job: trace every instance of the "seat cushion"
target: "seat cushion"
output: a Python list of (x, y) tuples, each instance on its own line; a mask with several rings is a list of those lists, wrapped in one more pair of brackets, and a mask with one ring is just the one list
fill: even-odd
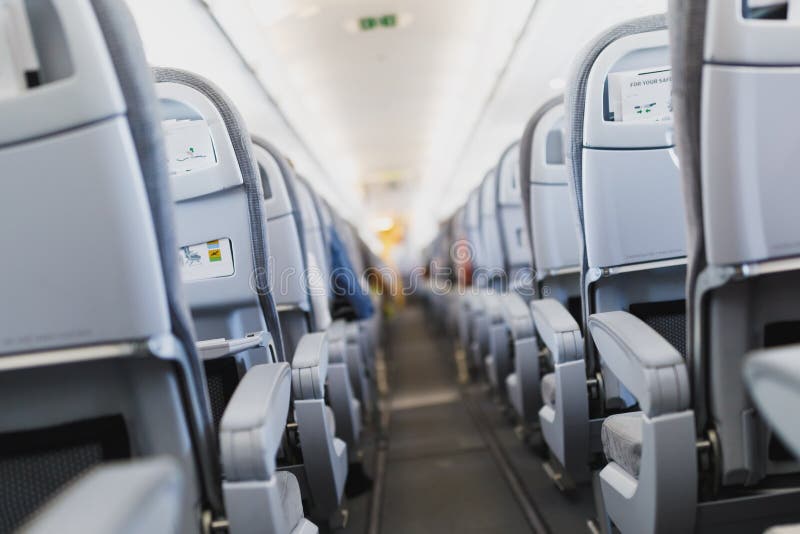
[(642, 434), (643, 418), (641, 412), (612, 415), (604, 420), (601, 432), (601, 439), (604, 452), (607, 459), (616, 463), (633, 476), (638, 478), (640, 469), (642, 445)]
[(275, 474), (279, 491), (283, 513), (290, 528), (294, 529), (304, 518), (300, 487), (294, 475), (286, 471), (279, 471)]
[(548, 373), (542, 377), (540, 385), (542, 399), (545, 405), (554, 406), (556, 401), (556, 393), (557, 387), (554, 373)]

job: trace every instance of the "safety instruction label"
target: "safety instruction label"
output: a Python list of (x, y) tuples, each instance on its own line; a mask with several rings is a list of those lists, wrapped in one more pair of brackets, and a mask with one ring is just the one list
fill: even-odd
[(179, 256), (182, 267), (182, 277), (184, 281), (191, 281), (230, 276), (234, 274), (234, 268), (232, 252), (232, 245), (230, 239), (224, 238), (203, 243), (179, 247)]
[(205, 120), (168, 120), (161, 123), (165, 134), (165, 139), (170, 175), (185, 174), (214, 166), (217, 162), (209, 127)]
[(613, 120), (626, 122), (637, 121), (662, 121), (671, 119), (672, 112), (671, 93), (672, 79), (670, 66), (653, 68), (643, 71), (626, 71), (609, 73), (608, 78), (609, 109), (613, 114)]

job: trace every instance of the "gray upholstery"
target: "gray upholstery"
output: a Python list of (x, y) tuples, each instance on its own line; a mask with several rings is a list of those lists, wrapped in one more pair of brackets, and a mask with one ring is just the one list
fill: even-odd
[(247, 201), (248, 212), (250, 221), (251, 245), (253, 253), (253, 271), (256, 293), (269, 330), (273, 336), (279, 361), (286, 361), (282, 339), (280, 323), (269, 283), (269, 253), (265, 219), (263, 212), (263, 189), (257, 165), (252, 151), (250, 137), (243, 119), (236, 108), (213, 83), (193, 73), (179, 69), (165, 68), (154, 68), (154, 74), (157, 82), (170, 82), (180, 84), (195, 89), (211, 101), (220, 113), (227, 129), (237, 160), (243, 180)]
[(324, 398), (329, 355), (328, 351), (327, 334), (323, 332), (308, 334), (302, 337), (298, 345), (292, 364), (292, 372), (293, 392), (296, 399), (320, 399)]
[(756, 351), (748, 355), (744, 371), (750, 392), (760, 411), (794, 455), (800, 457), (800, 427), (797, 423), (797, 407), (800, 400), (800, 345), (790, 345)]
[[(531, 251), (535, 250), (533, 240), (533, 234), (530, 199), (531, 197), (531, 175), (533, 167), (532, 154), (532, 144), (535, 131), (539, 122), (546, 113), (563, 102), (563, 96), (556, 96), (544, 103), (531, 117), (526, 125), (523, 135), (520, 141), (520, 154), (519, 158), (520, 170), (520, 182), (522, 199)], [(531, 260), (535, 263), (535, 259)]]
[[(705, 267), (705, 246), (703, 238), (702, 205), (700, 174), (700, 151), (701, 83), (706, 15), (706, 0), (669, 0), (670, 48), (673, 78), (672, 92), (673, 118), (675, 129), (675, 147), (680, 162), (687, 222), (687, 302), (694, 302), (696, 278)], [(690, 327), (686, 333), (686, 347), (693, 347), (693, 333)], [(687, 321), (689, 325), (693, 324), (694, 318), (693, 306), (688, 306)], [(691, 348), (688, 355), (691, 364)]]
[(228, 404), (220, 424), (220, 441), (226, 481), (266, 480), (270, 478), (275, 470), (275, 458), (282, 440), (289, 406), (291, 382), (290, 367), (286, 362), (253, 366), (242, 378)]
[(616, 463), (634, 477), (638, 477), (640, 469), (642, 450), (642, 429), (643, 419), (642, 414), (637, 412), (612, 415), (604, 420), (601, 431), (601, 439), (604, 453), (607, 459)]
[(222, 497), (219, 490), (218, 452), (207, 391), (204, 386), (204, 371), (195, 350), (193, 325), (182, 292), (182, 284), (176, 252), (175, 227), (172, 208), (173, 204), (169, 183), (168, 169), (165, 163), (167, 159), (153, 79), (134, 20), (122, 0), (92, 0), (92, 4), (109, 49), (127, 107), (128, 122), (139, 159), (157, 238), (164, 280), (174, 336), (181, 342), (184, 355), (178, 363), (183, 372), (190, 406), (187, 412), (194, 438), (195, 454), (202, 459), (199, 463), (207, 500), (215, 510), (222, 510)]
[(175, 461), (167, 457), (157, 457), (152, 459), (110, 464), (95, 468), (69, 486), (46, 506), (26, 525), (20, 530), (20, 534), (50, 534), (57, 532), (64, 534), (148, 534), (152, 533), (175, 534), (179, 533), (179, 517), (181, 507), (185, 505), (185, 482), (181, 471)]
[(304, 520), (301, 491), (297, 480), (294, 475), (286, 471), (278, 471), (275, 476), (276, 477), (284, 516), (288, 525), (295, 527)]
[(541, 394), (544, 405), (555, 406), (556, 401), (557, 385), (556, 378), (554, 373), (548, 373), (543, 376), (541, 380)]

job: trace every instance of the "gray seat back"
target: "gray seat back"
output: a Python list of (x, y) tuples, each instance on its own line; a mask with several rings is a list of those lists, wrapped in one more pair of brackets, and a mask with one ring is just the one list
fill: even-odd
[(264, 139), (254, 138), (254, 150), (258, 162), (265, 191), (270, 191), (264, 202), (265, 213), (268, 219), (268, 231), (271, 245), (275, 253), (270, 257), (276, 273), (276, 282), (275, 300), (278, 308), (287, 352), (292, 354), (303, 335), (316, 330), (313, 310), (309, 293), (306, 241), (296, 194), (294, 173), (278, 150)]
[(271, 300), (261, 186), (244, 123), (233, 106), (215, 86), (195, 74), (175, 69), (158, 68), (154, 71), (161, 108), (175, 209), (178, 249), (184, 286), (198, 336), (202, 340), (243, 338), (253, 332), (268, 332), (265, 345), (235, 354), (204, 361), (214, 419), (218, 423), (243, 371), (256, 364), (283, 360), (281, 329), (275, 318), (275, 307)]
[[(625, 310), (639, 317), (668, 339), (679, 351), (685, 352), (684, 256), (685, 252), (684, 212), (679, 175), (668, 138), (671, 121), (669, 102), (669, 56), (665, 17), (661, 15), (635, 19), (609, 29), (590, 43), (573, 66), (566, 99), (568, 176), (582, 244), (582, 300), (585, 332), (587, 316), (597, 312)], [(586, 336), (587, 365), (592, 373), (603, 371), (607, 402), (634, 402), (619, 387), (613, 375), (602, 370), (590, 336)], [(633, 88), (651, 86), (657, 89), (639, 94)]]
[[(123, 2), (112, 0), (56, 0), (26, 5), (40, 65), (38, 85), (24, 88), (17, 97), (0, 100), (0, 161), (8, 173), (3, 181), (0, 202), (10, 230), (5, 240), (18, 258), (4, 269), (2, 292), (15, 305), (6, 307), (0, 325), (0, 392), (5, 406), (14, 406), (0, 416), (4, 484), (16, 483), (14, 493), (5, 493), (0, 531), (11, 530), (57, 489), (91, 465), (115, 458), (167, 454), (177, 458), (189, 482), (188, 508), (222, 510), (217, 450), (202, 369), (196, 356), (192, 326), (182, 299), (164, 146), (151, 74), (134, 23)], [(194, 516), (180, 518), (185, 527), (199, 519)]]
[(580, 245), (574, 219), (571, 215), (571, 202), (564, 150), (564, 114), (563, 97), (555, 97), (544, 104), (531, 118), (527, 124), (521, 142), (520, 156), (521, 192), (536, 275), (537, 297), (555, 298), (571, 311), (580, 324)]
[(520, 154), (520, 142), (515, 142), (504, 150), (497, 167), (497, 176), (496, 211), (504, 262), (504, 268), (509, 281), (509, 286), (527, 298), (531, 298), (533, 290), (532, 269), (532, 261), (521, 193), (519, 158)]
[(504, 272), (505, 261), (502, 246), (497, 213), (497, 171), (493, 168), (485, 176), (480, 186), (480, 199), (479, 204), (481, 240), (484, 248), (484, 262), (478, 275), (486, 281), (480, 281), (479, 286), (500, 289), (505, 287), (507, 279)]
[[(748, 9), (749, 3), (702, 1), (672, 1), (670, 23), (680, 30), (672, 33), (677, 143), (686, 198), (689, 235), (687, 292), (690, 300), (690, 367), (698, 433), (714, 433), (720, 446), (719, 484), (725, 485), (754, 484), (767, 475), (797, 469), (763, 423), (748, 396), (741, 375), (742, 360), (749, 350), (800, 341), (800, 270), (800, 242), (796, 237), (800, 216), (795, 203), (800, 191), (792, 158), (796, 153), (800, 135), (797, 130), (798, 110), (784, 103), (800, 89), (797, 67), (800, 62), (800, 32), (797, 25), (785, 20), (785, 12)], [(758, 20), (762, 15), (774, 20)]]
[(464, 209), (465, 214), (464, 219), (465, 232), (473, 269), (473, 283), (478, 280), (475, 276), (475, 272), (484, 265), (484, 257), (480, 221), (480, 187), (470, 193)]

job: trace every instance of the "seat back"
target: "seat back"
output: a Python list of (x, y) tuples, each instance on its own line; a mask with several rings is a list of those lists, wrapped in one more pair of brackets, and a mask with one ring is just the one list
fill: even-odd
[(493, 168), (485, 176), (480, 186), (480, 231), (485, 255), (483, 264), (478, 275), (486, 280), (479, 285), (500, 289), (505, 287), (506, 278), (503, 271), (505, 263), (501, 241), (497, 212), (497, 171)]
[(786, 4), (775, 9), (753, 10), (750, 2), (709, 1), (671, 3), (671, 22), (678, 30), (672, 33), (677, 141), (689, 219), (688, 288), (691, 324), (690, 359), (695, 413), (699, 433), (713, 433), (719, 444), (718, 483), (724, 485), (754, 484), (769, 474), (798, 469), (756, 412), (742, 380), (741, 368), (745, 354), (750, 350), (800, 341), (800, 310), (796, 304), (800, 293), (800, 241), (795, 233), (800, 219), (795, 200), (800, 194), (792, 159), (800, 138), (796, 126), (800, 113), (784, 103), (800, 90), (800, 27), (787, 17)]
[(497, 176), (496, 211), (504, 262), (504, 268), (509, 281), (509, 286), (527, 298), (530, 298), (533, 291), (532, 268), (532, 260), (523, 207), (521, 193), (519, 160), (520, 152), (520, 142), (515, 142), (504, 151), (497, 166)]
[(265, 227), (262, 205), (262, 190), (243, 120), (228, 99), (210, 82), (192, 73), (175, 69), (158, 68), (154, 71), (162, 115), (175, 209), (177, 236), (184, 288), (199, 339), (239, 339), (256, 332), (266, 332), (267, 338), (263, 346), (204, 362), (214, 419), (218, 423), (242, 373), (252, 365), (283, 360), (280, 326), (274, 319), (274, 304), (270, 299)]
[[(363, 282), (363, 278), (365, 270), (365, 261), (360, 246), (360, 239), (357, 231), (351, 223), (338, 214), (334, 213), (334, 219), (335, 225), (340, 236), (347, 249), (347, 254), (359, 279)], [(447, 243), (449, 240), (449, 231), (445, 234), (447, 237), (444, 242), (444, 249), (448, 248)], [(445, 230), (449, 230), (449, 225), (447, 225)]]
[(464, 209), (465, 214), (464, 218), (465, 238), (469, 247), (467, 251), (470, 257), (473, 269), (471, 282), (476, 282), (474, 275), (476, 270), (485, 265), (484, 254), (484, 248), (482, 243), (480, 209), (480, 188), (477, 188), (470, 193)]
[(555, 97), (543, 105), (531, 118), (527, 124), (521, 142), (520, 160), (521, 192), (536, 275), (536, 296), (556, 299), (571, 311), (580, 324), (580, 245), (574, 219), (571, 215), (571, 203), (564, 150), (564, 114), (563, 97)]
[[(636, 315), (665, 337), (681, 352), (685, 354), (685, 232), (684, 211), (678, 171), (668, 136), (671, 126), (669, 49), (665, 17), (661, 15), (636, 19), (611, 28), (593, 41), (573, 66), (566, 103), (569, 179), (582, 242), (582, 297), (585, 332), (587, 316), (597, 312), (624, 310)], [(615, 378), (602, 368), (590, 337), (586, 336), (586, 354), (590, 372), (602, 371), (607, 403), (632, 403), (633, 399), (620, 390)]]
[(278, 150), (264, 139), (254, 138), (254, 150), (265, 192), (264, 208), (268, 221), (268, 232), (271, 246), (275, 252), (271, 257), (271, 263), (277, 276), (275, 296), (287, 353), (292, 354), (303, 335), (315, 330), (314, 312), (309, 293), (306, 241), (302, 223), (302, 218), (297, 207), (294, 173)]
[[(315, 304), (315, 317), (318, 322), (318, 330), (326, 329), (330, 322), (330, 312), (328, 304), (330, 298), (330, 261), (327, 241), (321, 216), (317, 208), (315, 194), (303, 179), (299, 179), (296, 183), (296, 192), (305, 235), (308, 256), (309, 270), (309, 283), (311, 287), (317, 288), (312, 293), (312, 300)], [(324, 307), (321, 301), (320, 296), (324, 297)]]
[[(0, 477), (16, 489), (3, 495), (0, 531), (11, 531), (44, 500), (88, 467), (110, 459), (167, 454), (176, 457), (189, 480), (188, 510), (208, 509), (222, 513), (217, 451), (201, 367), (196, 357), (192, 327), (181, 296), (165, 152), (152, 79), (135, 25), (123, 2), (112, 0), (55, 0), (25, 4), (39, 68), (15, 94), (0, 100), (0, 161), (5, 171), (0, 201), (7, 228), (6, 242), (17, 258), (6, 265), (0, 284), (8, 303), (0, 321), (0, 397), (7, 408), (0, 416)], [(180, 519), (185, 528), (200, 521), (195, 513)]]

